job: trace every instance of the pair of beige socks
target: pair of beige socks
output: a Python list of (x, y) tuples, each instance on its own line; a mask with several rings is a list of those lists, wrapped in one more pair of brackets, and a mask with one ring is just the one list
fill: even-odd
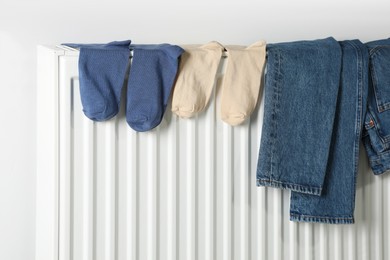
[(266, 45), (264, 41), (259, 41), (247, 47), (239, 46), (223, 46), (217, 42), (213, 42), (200, 46), (181, 46), (185, 51), (181, 57), (180, 65), (172, 99), (172, 111), (181, 117), (188, 118), (194, 116), (206, 107), (210, 98), (215, 81), (217, 72), (224, 49), (226, 49), (228, 60), (226, 71), (223, 78), (221, 98), (221, 119), (225, 122), (234, 126), (242, 123), (250, 116), (256, 106), (260, 88), (261, 79), (265, 62)]

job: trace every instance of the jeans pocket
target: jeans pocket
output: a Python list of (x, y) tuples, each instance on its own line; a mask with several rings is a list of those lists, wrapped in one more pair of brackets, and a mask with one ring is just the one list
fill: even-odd
[(390, 109), (390, 50), (390, 46), (379, 46), (371, 50), (370, 65), (371, 74), (373, 87), (375, 94), (378, 112), (383, 112)]

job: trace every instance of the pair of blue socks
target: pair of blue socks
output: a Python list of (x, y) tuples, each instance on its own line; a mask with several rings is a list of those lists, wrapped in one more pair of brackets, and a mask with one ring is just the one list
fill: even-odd
[[(163, 117), (176, 75), (178, 69), (179, 57), (184, 50), (177, 46), (168, 44), (152, 45), (131, 45), (131, 40), (111, 42), (107, 44), (63, 44), (73, 48), (80, 48), (79, 64), (80, 93), (84, 114), (90, 119), (96, 121), (102, 121), (110, 119), (118, 113), (122, 89), (127, 84), (126, 120), (130, 127), (139, 132), (148, 131), (159, 125)], [(130, 64), (130, 50), (133, 50), (133, 58)]]

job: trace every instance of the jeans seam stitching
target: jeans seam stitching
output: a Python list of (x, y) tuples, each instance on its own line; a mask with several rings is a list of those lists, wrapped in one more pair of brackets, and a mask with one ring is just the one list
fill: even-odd
[[(281, 185), (294, 187), (301, 190), (307, 191), (313, 194), (320, 194), (322, 190), (322, 186), (316, 187), (307, 186), (293, 183), (275, 180), (271, 180), (262, 178), (258, 178), (257, 181), (259, 183), (263, 183), (263, 184), (267, 183), (272, 184), (277, 184)], [(318, 193), (316, 192), (317, 190), (318, 192)], [(287, 188), (289, 187), (284, 187)]]
[(308, 218), (320, 220), (331, 220), (335, 221), (340, 220), (347, 221), (345, 220), (352, 221), (353, 221), (353, 217), (325, 217), (309, 215), (297, 213), (294, 213), (290, 212), (290, 216), (294, 218), (294, 217), (298, 219), (305, 220), (303, 219)]
[(358, 169), (359, 147), (359, 143), (361, 135), (361, 129), (363, 124), (362, 115), (363, 106), (362, 102), (363, 88), (363, 63), (362, 65), (363, 59), (363, 54), (361, 50), (358, 46), (355, 46), (356, 55), (358, 59), (357, 61), (358, 69), (358, 83), (357, 81), (358, 87), (358, 99), (357, 110), (358, 110), (356, 114), (357, 116), (356, 120), (355, 125), (356, 134), (354, 142), (354, 162), (353, 183), (352, 196), (351, 207), (353, 210), (355, 203), (357, 175)]
[(278, 121), (276, 118), (279, 112), (280, 103), (281, 87), (280, 82), (282, 79), (281, 67), (282, 57), (279, 49), (276, 53), (277, 54), (276, 65), (277, 68), (276, 73), (274, 80), (274, 91), (275, 91), (274, 95), (275, 101), (274, 99), (274, 104), (273, 129), (273, 137), (271, 140), (272, 144), (271, 163), (271, 173), (269, 176), (271, 181), (271, 177), (274, 177), (275, 173), (273, 168), (273, 164), (277, 161), (277, 158), (275, 158), (276, 154), (276, 145), (277, 137)]

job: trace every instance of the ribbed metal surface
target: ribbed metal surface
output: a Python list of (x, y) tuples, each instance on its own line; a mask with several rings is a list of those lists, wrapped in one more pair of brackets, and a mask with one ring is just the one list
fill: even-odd
[(365, 155), (361, 156), (356, 198), (355, 225), (332, 225), (289, 222), (289, 192), (270, 188), (256, 187), (255, 175), (263, 114), (262, 101), (249, 122), (237, 127), (231, 127), (223, 123), (219, 117), (220, 84), (226, 59), (222, 62), (217, 82), (209, 107), (197, 117), (189, 120), (183, 120), (171, 114), (169, 106), (161, 126), (149, 132), (138, 133), (130, 129), (126, 124), (123, 105), (118, 117), (106, 122), (94, 123), (86, 118), (81, 111), (77, 74), (77, 57), (65, 56), (60, 58), (60, 73), (59, 127), (60, 131), (59, 254), (59, 260), (155, 260), (182, 260), (244, 260), (248, 259), (279, 260), (377, 260), (390, 259), (389, 220), (390, 176), (375, 176), (369, 171)]

